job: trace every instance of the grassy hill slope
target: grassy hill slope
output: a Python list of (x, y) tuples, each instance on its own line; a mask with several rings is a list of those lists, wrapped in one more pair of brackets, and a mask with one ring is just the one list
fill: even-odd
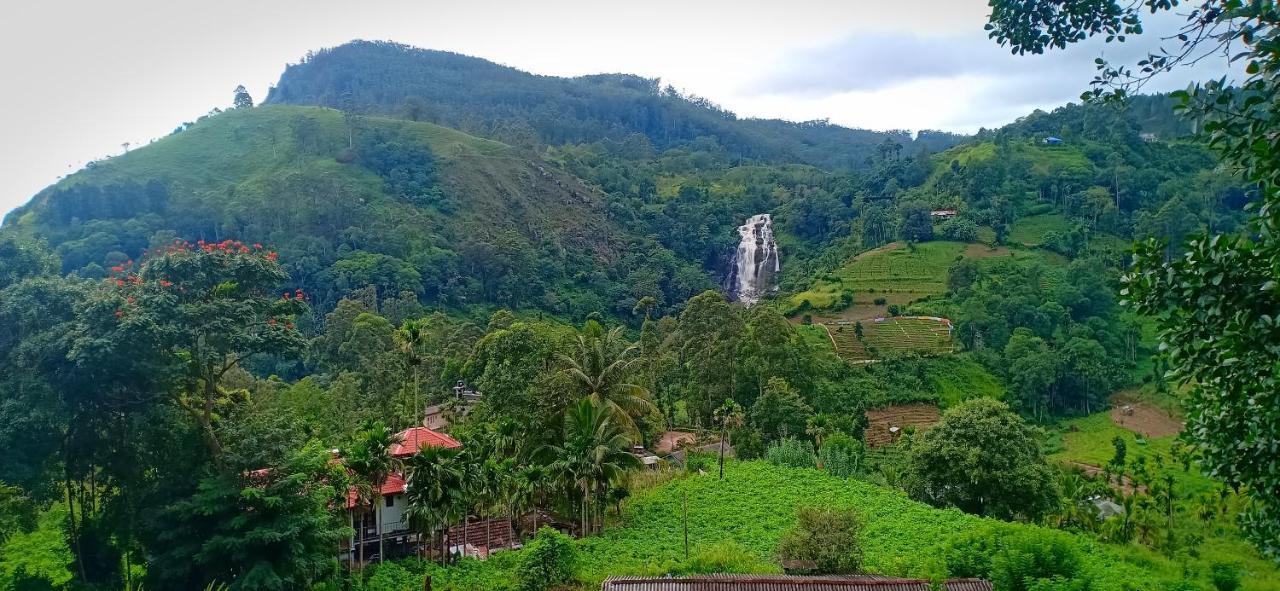
[[(335, 110), (315, 107), (267, 106), (220, 113), (145, 147), (90, 166), (47, 189), (6, 218), (6, 229), (46, 240), (62, 258), (65, 271), (90, 276), (174, 238), (216, 240), (232, 237), (277, 248), (296, 282), (326, 305), (354, 288), (376, 284), (385, 297), (409, 290), (424, 300), (455, 306), (483, 302), (516, 307), (538, 307), (565, 314), (607, 309), (609, 292), (631, 269), (618, 262), (631, 245), (661, 249), (608, 219), (602, 197), (579, 181), (519, 149), (427, 123), (368, 117), (350, 118)], [(579, 277), (581, 268), (600, 268), (614, 274), (585, 282)], [(669, 258), (667, 267), (656, 271), (660, 280), (683, 264)]]
[[(867, 571), (896, 576), (944, 576), (939, 550), (949, 539), (996, 523), (954, 510), (939, 510), (910, 500), (900, 493), (860, 481), (835, 478), (816, 470), (777, 467), (763, 462), (729, 462), (723, 482), (712, 475), (682, 477), (643, 492), (624, 505), (621, 518), (601, 536), (578, 541), (582, 582), (579, 589), (598, 588), (600, 580), (612, 574), (658, 575), (714, 569), (759, 572), (780, 572), (773, 557), (779, 537), (794, 523), (795, 508), (802, 505), (855, 507), (865, 519), (863, 547)], [(1163, 589), (1182, 577), (1182, 564), (1132, 546), (1103, 545), (1080, 536), (1084, 557), (1083, 571), (1096, 577), (1094, 589)], [(517, 579), (518, 552), (498, 554), (486, 562), (468, 560), (452, 568), (428, 567), (435, 586), (463, 591), (511, 588)], [(1267, 573), (1255, 573), (1260, 576), (1247, 579), (1245, 589), (1262, 591), (1277, 588), (1264, 578)], [(690, 560), (684, 558), (682, 515), (687, 498)], [(1196, 569), (1203, 567), (1199, 559), (1190, 559), (1186, 566)], [(1011, 525), (1015, 529), (1032, 529), (1032, 525)]]

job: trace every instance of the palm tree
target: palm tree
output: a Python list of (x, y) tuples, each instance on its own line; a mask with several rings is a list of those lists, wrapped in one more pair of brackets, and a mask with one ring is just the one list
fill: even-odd
[[(391, 447), (398, 442), (398, 436), (388, 427), (380, 422), (369, 422), (359, 433), (347, 462), (349, 467), (360, 483), (357, 487), (361, 501), (372, 501), (375, 524), (375, 533), (378, 537), (380, 563), (384, 558), (381, 516), (382, 495), (381, 490), (383, 484), (396, 467), (396, 462), (391, 455)], [(361, 527), (360, 559), (363, 564), (363, 527)]]
[(550, 477), (548, 471), (544, 466), (536, 465), (529, 465), (521, 469), (516, 477), (516, 488), (519, 507), (532, 508), (534, 519), (532, 526), (535, 532), (538, 527), (538, 512), (545, 504), (545, 495), (549, 482)]
[(544, 446), (541, 456), (550, 460), (549, 469), (567, 489), (576, 491), (580, 498), (581, 532), (585, 535), (589, 532), (591, 521), (591, 505), (593, 498), (610, 486), (621, 482), (627, 470), (640, 467), (643, 463), (629, 451), (633, 440), (628, 430), (621, 425), (623, 416), (612, 407), (593, 396), (582, 400), (567, 410), (564, 419), (565, 427), (563, 444)]
[(724, 463), (726, 442), (730, 431), (742, 426), (744, 422), (744, 413), (741, 406), (732, 399), (727, 399), (714, 413), (714, 418), (721, 428), (721, 437), (719, 453), (719, 478), (724, 479)]
[(406, 493), (408, 505), (405, 513), (411, 524), (420, 534), (429, 536), (437, 530), (441, 532), (440, 541), (442, 565), (447, 559), (448, 553), (445, 544), (445, 531), (455, 514), (464, 493), (465, 467), (460, 462), (458, 449), (431, 446), (425, 447), (406, 461), (407, 474)]
[(424, 409), (420, 403), (419, 395), (420, 387), (419, 372), (423, 359), (419, 352), (425, 339), (424, 323), (416, 319), (405, 319), (396, 334), (396, 339), (400, 352), (404, 355), (407, 366), (412, 376), (413, 386), (413, 423), (418, 424), (421, 419), (419, 418)]
[(656, 411), (648, 390), (642, 386), (627, 382), (633, 366), (637, 359), (638, 344), (626, 342), (620, 326), (606, 332), (596, 321), (589, 321), (583, 332), (577, 335), (574, 356), (561, 355), (560, 359), (566, 366), (564, 372), (578, 387), (584, 395), (596, 397), (610, 407), (618, 411), (616, 419), (627, 431), (638, 432), (634, 418)]

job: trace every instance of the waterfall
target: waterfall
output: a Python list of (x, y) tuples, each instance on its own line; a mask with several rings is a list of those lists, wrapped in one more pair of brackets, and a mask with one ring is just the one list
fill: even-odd
[(760, 298), (776, 289), (775, 278), (781, 267), (772, 228), (771, 214), (758, 214), (749, 218), (738, 229), (740, 241), (732, 261), (732, 267), (727, 286), (731, 297), (748, 305), (758, 302)]

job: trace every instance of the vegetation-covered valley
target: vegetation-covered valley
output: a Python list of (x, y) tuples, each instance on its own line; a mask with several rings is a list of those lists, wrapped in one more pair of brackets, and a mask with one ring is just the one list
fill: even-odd
[[(1250, 37), (1260, 87), (1116, 96), (1034, 113), (974, 135), (853, 130), (829, 124), (740, 118), (708, 101), (633, 75), (537, 76), (468, 56), (362, 41), (319, 51), (289, 67), (261, 106), (237, 88), (233, 106), (180, 125), (171, 135), (66, 176), (5, 217), (0, 236), (0, 591), (185, 589), (413, 591), (595, 589), (609, 576), (738, 573), (872, 574), (930, 580), (985, 578), (999, 591), (1280, 590), (1274, 319), (1275, 131), (1260, 114), (1244, 129), (1217, 110), (1195, 112), (1201, 92), (1238, 93), (1220, 104), (1275, 116), (1275, 49)], [(1043, 46), (1032, 4), (1064, 11), (1063, 3), (993, 1), (992, 38), (1028, 52)], [(1274, 39), (1275, 13), (1235, 15)], [(1073, 7), (1100, 22), (1090, 34), (1131, 24)], [(1077, 36), (1041, 22), (1066, 45)]]

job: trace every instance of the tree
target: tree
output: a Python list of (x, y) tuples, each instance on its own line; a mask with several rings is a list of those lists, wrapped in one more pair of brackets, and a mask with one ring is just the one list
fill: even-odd
[(234, 100), (233, 102), (234, 108), (250, 108), (254, 105), (253, 100), (243, 85), (238, 85), (234, 91)]
[(420, 371), (423, 360), (421, 348), (426, 339), (423, 323), (416, 319), (405, 319), (396, 334), (396, 340), (400, 351), (404, 358), (406, 366), (410, 372), (413, 385), (412, 402), (414, 410), (412, 415), (414, 424), (419, 423), (421, 415), (425, 410), (421, 403), (420, 396)]
[[(1209, 475), (1246, 488), (1252, 500), (1243, 520), (1244, 531), (1267, 556), (1280, 557), (1280, 474), (1274, 468), (1274, 451), (1280, 444), (1280, 331), (1275, 330), (1274, 310), (1280, 309), (1280, 285), (1274, 272), (1280, 265), (1280, 164), (1274, 153), (1280, 148), (1280, 43), (1280, 15), (1271, 3), (1234, 0), (1205, 0), (1186, 14), (1185, 24), (1175, 37), (1181, 46), (1173, 51), (1162, 50), (1139, 61), (1136, 70), (1099, 60), (1099, 72), (1088, 98), (1122, 98), (1160, 73), (1221, 54), (1226, 62), (1244, 62), (1245, 80), (1231, 85), (1216, 80), (1175, 93), (1181, 112), (1188, 116), (1222, 157), (1224, 164), (1258, 187), (1262, 203), (1248, 229), (1235, 236), (1199, 236), (1188, 242), (1185, 256), (1169, 259), (1162, 245), (1150, 241), (1137, 249), (1133, 272), (1124, 278), (1126, 299), (1140, 312), (1156, 317), (1172, 374), (1186, 387), (1186, 437), (1198, 446), (1202, 465)], [(1176, 3), (1148, 0), (1122, 5), (1116, 1), (1083, 3), (1058, 0), (1002, 0), (993, 3), (988, 29), (992, 38), (1020, 53), (1039, 53), (1103, 34), (1111, 41), (1142, 33), (1143, 10), (1172, 11)]]
[(980, 398), (967, 401), (946, 411), (939, 423), (919, 436), (909, 451), (907, 461), (907, 490), (913, 498), (938, 506), (954, 506), (971, 513), (1007, 519), (1018, 517), (1034, 520), (1054, 507), (1058, 494), (1051, 469), (1044, 460), (1036, 433), (1002, 402)]
[(426, 446), (406, 460), (406, 495), (407, 507), (405, 513), (411, 524), (420, 534), (428, 538), (439, 530), (440, 536), (441, 564), (449, 559), (445, 538), (447, 527), (456, 516), (464, 491), (465, 468), (459, 459), (460, 451), (454, 448)]
[(563, 443), (544, 446), (538, 453), (548, 464), (549, 469), (568, 490), (576, 491), (580, 502), (580, 530), (584, 536), (592, 530), (592, 502), (609, 487), (620, 483), (627, 470), (641, 467), (641, 462), (631, 451), (632, 440), (613, 408), (589, 396), (568, 409), (565, 413)]
[(750, 413), (752, 424), (761, 431), (767, 440), (774, 440), (789, 436), (797, 436), (804, 432), (808, 419), (814, 412), (804, 401), (796, 390), (783, 378), (769, 378), (763, 393), (752, 406)]
[(616, 327), (606, 332), (597, 321), (589, 321), (583, 331), (576, 336), (574, 356), (561, 355), (560, 359), (566, 366), (564, 372), (579, 389), (581, 395), (593, 397), (616, 411), (615, 416), (627, 429), (636, 431), (636, 418), (650, 412), (658, 412), (650, 400), (648, 391), (642, 386), (629, 383), (633, 366), (637, 359), (638, 344), (626, 342), (622, 334), (622, 327)]
[(860, 572), (863, 560), (862, 539), (863, 520), (853, 508), (839, 508), (807, 506), (798, 508), (796, 525), (779, 539), (778, 554), (782, 560), (796, 560), (813, 561), (818, 574), (848, 574)]
[(699, 395), (690, 406), (691, 414), (705, 421), (711, 418), (713, 411), (737, 390), (736, 357), (744, 327), (741, 319), (719, 291), (709, 290), (690, 299), (679, 316), (678, 331), (679, 361), (687, 376), (690, 388)]
[(238, 591), (308, 588), (336, 573), (337, 563), (333, 553), (345, 529), (330, 510), (331, 505), (345, 501), (346, 483), (341, 470), (331, 463), (330, 451), (318, 441), (311, 441), (298, 451), (288, 452), (282, 463), (239, 473), (215, 473), (200, 479), (196, 493), (165, 508), (161, 513), (164, 525), (155, 554), (147, 565), (148, 589), (196, 589), (215, 581), (234, 581), (229, 588)]
[(744, 414), (740, 406), (733, 399), (728, 399), (714, 412), (714, 418), (720, 429), (719, 464), (719, 478), (724, 479), (724, 462), (729, 433), (743, 424)]
[[(379, 552), (379, 562), (383, 562), (384, 556), (381, 516), (382, 496), (382, 486), (396, 467), (396, 462), (391, 455), (391, 448), (398, 442), (397, 437), (390, 428), (380, 422), (375, 421), (366, 424), (358, 434), (350, 452), (347, 457), (347, 464), (358, 480), (359, 497), (362, 502), (368, 501), (372, 503), (375, 531), (378, 538)], [(363, 525), (361, 525), (359, 554), (361, 566), (363, 566)]]
[(933, 231), (931, 211), (927, 204), (916, 201), (908, 201), (899, 206), (899, 213), (901, 220), (899, 232), (902, 239), (917, 242), (933, 240)]
[(216, 408), (224, 398), (223, 379), (254, 355), (286, 355), (301, 349), (306, 341), (292, 322), (307, 307), (302, 290), (275, 295), (287, 276), (275, 252), (229, 240), (218, 243), (176, 243), (145, 259), (137, 269), (131, 262), (112, 268), (113, 275), (82, 307), (70, 357), (84, 368), (111, 367), (121, 352), (126, 350), (129, 363), (146, 364), (147, 371), (170, 377), (175, 385), (170, 393), (173, 401), (196, 421), (215, 466), (226, 469), (223, 447), (215, 432)]

